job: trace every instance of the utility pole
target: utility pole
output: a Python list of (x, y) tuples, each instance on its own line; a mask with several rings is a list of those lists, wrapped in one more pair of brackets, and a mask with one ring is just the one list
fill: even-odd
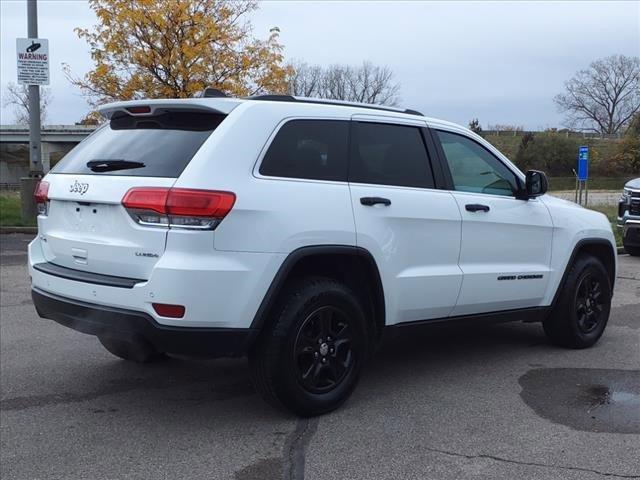
[[(40, 112), (40, 94), (39, 85), (29, 85), (28, 89), (29, 101), (30, 148), (30, 176), (42, 177), (43, 171), (41, 153), (41, 135)], [(37, 0), (27, 0), (28, 34), (28, 38), (38, 38), (37, 5)]]
[[(29, 119), (29, 176), (21, 178), (21, 209), (22, 219), (24, 223), (30, 223), (34, 221), (37, 215), (37, 208), (33, 196), (36, 184), (43, 175), (43, 170), (41, 154), (41, 133), (40, 110), (40, 96), (39, 85), (28, 85)], [(37, 0), (27, 0), (28, 38), (38, 38), (37, 11)]]

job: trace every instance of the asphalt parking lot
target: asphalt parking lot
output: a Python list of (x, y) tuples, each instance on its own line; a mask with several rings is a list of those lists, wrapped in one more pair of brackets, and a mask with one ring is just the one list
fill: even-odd
[(26, 263), (27, 235), (1, 235), (0, 390), (1, 479), (299, 479), (557, 479), (640, 478), (640, 259), (621, 255), (611, 320), (604, 337), (594, 348), (576, 352), (549, 346), (539, 325), (518, 323), (478, 328), (412, 330), (389, 340), (369, 367), (354, 395), (341, 410), (317, 419), (301, 420), (269, 408), (253, 390), (244, 360), (194, 360), (173, 358), (153, 365), (131, 365), (108, 354), (94, 337), (77, 333), (48, 320), (39, 319), (31, 303)]

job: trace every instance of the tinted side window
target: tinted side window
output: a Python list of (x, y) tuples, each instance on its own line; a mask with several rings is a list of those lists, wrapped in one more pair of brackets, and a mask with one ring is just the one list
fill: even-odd
[(262, 175), (296, 178), (346, 181), (347, 171), (349, 123), (345, 121), (319, 120), (292, 120), (281, 127), (266, 153), (259, 170)]
[(456, 190), (476, 193), (482, 193), (507, 196), (513, 196), (516, 188), (516, 179), (514, 174), (498, 159), (476, 142), (462, 135), (441, 131), (437, 131), (453, 180), (454, 185)]
[(413, 187), (434, 188), (434, 182), (425, 145), (420, 128), (408, 126), (360, 122), (354, 124), (354, 133), (350, 171), (349, 175), (352, 182)]

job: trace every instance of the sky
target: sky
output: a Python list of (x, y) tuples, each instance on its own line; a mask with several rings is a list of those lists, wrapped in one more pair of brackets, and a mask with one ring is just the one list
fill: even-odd
[[(262, 1), (257, 11), (251, 14), (254, 36), (266, 39), (271, 27), (279, 27), (286, 58), (322, 65), (337, 63), (358, 65), (365, 61), (390, 66), (400, 84), (401, 106), (421, 111), (426, 115), (466, 125), (473, 118), (478, 118), (484, 128), (491, 124), (506, 124), (538, 129), (561, 126), (563, 117), (556, 109), (552, 97), (562, 91), (564, 82), (595, 60), (613, 54), (640, 56), (640, 1), (541, 1), (537, 2), (477, 1), (422, 2), (418, 1), (325, 1)], [(75, 75), (82, 75), (92, 68), (88, 45), (73, 32), (74, 27), (88, 28), (97, 21), (85, 0), (38, 0), (39, 37), (49, 39), (52, 100), (46, 124), (72, 124), (88, 113), (89, 107), (77, 89), (69, 84), (62, 71), (62, 63), (68, 64)], [(16, 37), (27, 37), (26, 0), (0, 0), (0, 82), (3, 93), (7, 82), (16, 81)], [(0, 112), (0, 124), (13, 123), (13, 111), (3, 106)]]

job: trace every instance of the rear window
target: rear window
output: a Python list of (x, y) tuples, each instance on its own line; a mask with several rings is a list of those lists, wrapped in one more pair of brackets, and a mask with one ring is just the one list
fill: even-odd
[(210, 135), (224, 119), (225, 115), (206, 112), (166, 111), (160, 114), (145, 117), (122, 114), (113, 117), (108, 124), (98, 129), (67, 154), (53, 169), (51, 173), (157, 177), (175, 178), (179, 176), (201, 146)]
[(292, 120), (282, 126), (266, 153), (259, 170), (262, 175), (294, 178), (343, 181), (347, 181), (349, 122), (336, 120)]

